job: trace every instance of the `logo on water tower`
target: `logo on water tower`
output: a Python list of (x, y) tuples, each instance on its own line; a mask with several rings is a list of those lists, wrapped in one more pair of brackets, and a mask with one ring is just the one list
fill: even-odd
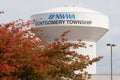
[(66, 14), (50, 14), (48, 18), (48, 19), (52, 19), (50, 20), (55, 19), (75, 19), (75, 14), (71, 14), (70, 13)]

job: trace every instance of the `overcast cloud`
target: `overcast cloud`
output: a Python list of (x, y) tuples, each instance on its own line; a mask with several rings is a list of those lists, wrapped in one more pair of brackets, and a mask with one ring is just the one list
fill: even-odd
[(104, 59), (101, 61), (97, 63), (97, 73), (100, 74), (109, 74), (110, 72), (110, 48), (106, 46), (106, 43), (113, 43), (117, 44), (117, 47), (113, 49), (113, 73), (118, 74), (120, 74), (120, 53), (119, 55), (120, 49), (120, 16), (120, 0), (1, 0), (0, 3), (0, 10), (6, 11), (5, 12), (5, 14), (0, 15), (0, 23), (8, 22), (12, 20), (15, 20), (21, 18), (25, 20), (31, 19), (30, 18), (30, 16), (35, 13), (38, 12), (40, 12), (46, 10), (50, 8), (60, 7), (66, 5), (71, 6), (75, 5), (81, 7), (83, 7), (95, 10), (103, 13), (109, 16), (110, 20), (110, 30), (102, 39), (98, 41), (97, 46), (97, 56), (102, 55), (104, 56)]

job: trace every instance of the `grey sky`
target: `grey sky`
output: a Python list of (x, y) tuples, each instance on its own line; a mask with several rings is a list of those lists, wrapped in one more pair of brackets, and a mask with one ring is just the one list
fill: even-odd
[(5, 14), (0, 15), (0, 23), (8, 22), (12, 20), (15, 20), (21, 18), (25, 20), (29, 19), (30, 15), (35, 14), (33, 13), (40, 12), (46, 10), (50, 8), (60, 7), (66, 5), (71, 6), (75, 5), (81, 7), (83, 7), (95, 10), (103, 13), (109, 16), (110, 20), (110, 30), (102, 39), (98, 41), (97, 46), (97, 56), (99, 55), (103, 55), (104, 57), (104, 59), (97, 63), (97, 73), (104, 74), (109, 74), (110, 72), (110, 48), (106, 46), (106, 43), (116, 43), (117, 45), (117, 47), (113, 49), (113, 73), (118, 74), (120, 74), (120, 53), (119, 55), (120, 49), (120, 26), (119, 28), (120, 22), (120, 9), (119, 11), (120, 5), (120, 0), (1, 0), (0, 3), (0, 10), (6, 11), (5, 12)]

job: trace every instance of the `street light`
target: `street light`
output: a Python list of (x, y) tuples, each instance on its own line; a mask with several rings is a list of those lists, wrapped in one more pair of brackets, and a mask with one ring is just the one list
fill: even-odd
[(112, 69), (113, 71), (112, 64), (113, 66), (112, 61), (112, 48), (116, 46), (115, 44), (107, 44), (105, 45), (110, 46), (111, 50), (111, 80), (113, 80), (113, 72)]

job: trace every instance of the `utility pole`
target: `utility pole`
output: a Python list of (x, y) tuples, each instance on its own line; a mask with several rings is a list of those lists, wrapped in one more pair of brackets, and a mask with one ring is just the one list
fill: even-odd
[(113, 50), (112, 52), (113, 47), (117, 46), (114, 44), (107, 44), (105, 45), (110, 46), (110, 49), (111, 53), (110, 51), (111, 55), (111, 80), (113, 80), (113, 63), (112, 60), (113, 62), (112, 58), (112, 54)]

